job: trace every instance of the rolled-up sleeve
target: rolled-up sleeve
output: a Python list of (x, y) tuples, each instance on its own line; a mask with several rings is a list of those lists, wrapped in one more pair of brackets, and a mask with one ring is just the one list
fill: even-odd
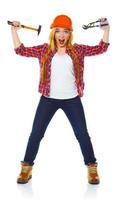
[(46, 45), (46, 44), (39, 45), (37, 46), (29, 47), (25, 47), (23, 43), (19, 46), (19, 47), (14, 49), (16, 53), (16, 54), (27, 57), (33, 57), (40, 58), (41, 54), (43, 50)]
[(102, 40), (101, 40), (98, 45), (93, 46), (85, 45), (80, 45), (82, 44), (78, 45), (79, 52), (80, 52), (85, 56), (92, 56), (101, 54), (107, 51), (109, 44), (110, 43), (107, 43)]

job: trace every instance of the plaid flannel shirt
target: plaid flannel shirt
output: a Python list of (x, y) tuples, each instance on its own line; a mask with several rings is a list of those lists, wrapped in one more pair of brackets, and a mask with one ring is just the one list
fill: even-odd
[[(80, 81), (81, 82), (77, 83), (76, 78), (76, 69), (74, 61), (73, 62), (75, 77), (75, 83), (77, 87), (78, 94), (80, 97), (83, 96), (84, 83), (83, 79), (84, 63), (84, 57), (87, 56), (92, 56), (104, 53), (107, 50), (109, 43), (107, 43), (102, 40), (101, 40), (98, 45), (92, 46), (85, 45), (81, 44), (76, 44), (78, 43), (73, 44), (73, 46), (77, 56), (78, 56), (79, 63), (81, 67), (80, 68)], [(17, 48), (15, 50), (16, 54), (18, 54), (22, 56), (30, 57), (34, 57), (38, 58), (40, 66), (40, 73), (42, 69), (41, 62), (41, 60), (44, 55), (47, 51), (48, 47), (48, 43), (44, 43), (44, 44), (36, 46), (30, 47), (26, 47), (22, 44)], [(51, 62), (53, 57), (56, 52), (56, 50), (53, 52), (51, 52), (48, 58), (46, 67), (47, 71), (47, 79), (45, 83), (42, 83), (41, 79), (40, 77), (39, 88), (39, 92), (43, 94), (42, 95), (46, 96), (50, 96), (50, 86), (51, 68)], [(70, 47), (67, 47), (66, 52), (71, 58), (71, 52), (69, 48)]]

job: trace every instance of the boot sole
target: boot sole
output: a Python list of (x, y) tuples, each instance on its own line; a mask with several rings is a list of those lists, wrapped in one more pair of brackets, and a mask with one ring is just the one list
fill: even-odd
[(25, 184), (29, 182), (29, 180), (33, 177), (31, 176), (30, 176), (27, 181), (25, 181), (17, 180), (17, 183), (20, 184)]
[(96, 185), (100, 183), (101, 182), (88, 182), (89, 184)]

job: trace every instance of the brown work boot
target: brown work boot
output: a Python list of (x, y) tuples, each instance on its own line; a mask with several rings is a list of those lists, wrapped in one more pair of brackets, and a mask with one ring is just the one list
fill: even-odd
[(93, 184), (99, 184), (100, 180), (99, 181), (99, 176), (97, 170), (97, 163), (91, 163), (87, 165), (88, 171), (88, 183)]
[(21, 162), (21, 168), (22, 166), (21, 171), (21, 172), (18, 177), (17, 179), (17, 183), (22, 184), (28, 183), (28, 182), (32, 177), (32, 166), (27, 163), (23, 162)]

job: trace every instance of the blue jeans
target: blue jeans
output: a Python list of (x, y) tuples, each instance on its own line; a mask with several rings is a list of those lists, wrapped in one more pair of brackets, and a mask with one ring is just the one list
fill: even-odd
[(63, 110), (67, 117), (72, 127), (77, 140), (78, 140), (84, 159), (85, 164), (91, 163), (95, 163), (96, 162), (96, 158), (95, 158), (93, 149), (92, 145), (87, 129), (85, 117), (83, 107), (79, 96), (69, 99), (58, 99), (48, 98), (42, 95), (38, 106), (37, 109), (33, 124), (32, 131), (29, 138), (25, 155), (24, 160), (24, 162), (26, 162), (33, 166), (34, 162), (34, 161), (38, 152), (39, 147), (41, 139), (43, 138), (44, 134), (49, 123), (56, 111), (60, 108)]

